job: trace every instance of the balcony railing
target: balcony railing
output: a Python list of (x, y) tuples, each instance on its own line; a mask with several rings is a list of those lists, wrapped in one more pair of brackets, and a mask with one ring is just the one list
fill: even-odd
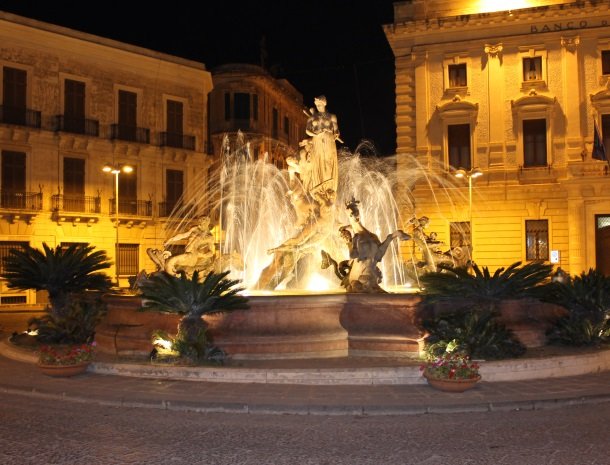
[(160, 146), (164, 146), (177, 148), (181, 148), (191, 150), (195, 150), (195, 136), (172, 133), (166, 132), (160, 132)]
[(56, 115), (56, 130), (61, 131), (98, 137), (99, 135), (99, 121), (83, 118), (77, 118), (64, 115)]
[[(119, 198), (119, 214), (124, 214), (129, 215), (151, 217), (152, 215), (152, 202), (148, 201), (129, 199), (123, 200)], [(116, 214), (115, 205), (115, 199), (109, 199), (109, 210), (111, 215)]]
[[(182, 210), (179, 203), (175, 202), (158, 202), (158, 212), (159, 217), (168, 217), (172, 215), (172, 211), (176, 216), (182, 217), (183, 215), (181, 214)], [(173, 211), (176, 210), (176, 212)]]
[(7, 124), (11, 124), (30, 127), (39, 128), (41, 127), (41, 112), (28, 109), (24, 107), (18, 107), (2, 105), (0, 107), (0, 122)]
[(14, 191), (0, 190), (0, 207), (8, 209), (29, 210), (42, 210), (42, 193), (37, 193)]
[(133, 142), (143, 143), (150, 144), (150, 131), (148, 128), (144, 128), (132, 126), (128, 126), (117, 124), (112, 124), (110, 127), (111, 131), (110, 138), (115, 139)]
[(52, 196), (52, 208), (58, 211), (71, 212), (93, 213), (98, 214), (101, 212), (101, 198), (91, 196), (57, 195), (58, 194)]

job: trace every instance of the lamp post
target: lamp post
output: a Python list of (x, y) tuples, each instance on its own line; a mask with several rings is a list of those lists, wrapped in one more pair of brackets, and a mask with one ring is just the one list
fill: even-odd
[(456, 178), (468, 178), (469, 204), (469, 214), (470, 238), (470, 242), (471, 250), (473, 250), (473, 235), (472, 212), (472, 180), (483, 175), (483, 172), (478, 168), (474, 168), (469, 170), (459, 169), (454, 173)]
[(115, 260), (116, 282), (118, 288), (119, 286), (119, 265), (118, 261), (119, 255), (119, 176), (121, 172), (125, 173), (129, 173), (133, 172), (133, 167), (126, 164), (117, 165), (105, 164), (101, 171), (108, 173), (115, 175), (114, 191), (115, 203), (115, 225), (116, 229), (115, 242)]

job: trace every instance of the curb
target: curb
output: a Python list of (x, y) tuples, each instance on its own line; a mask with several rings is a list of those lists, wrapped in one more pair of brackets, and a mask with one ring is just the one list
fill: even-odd
[(343, 405), (335, 406), (319, 404), (315, 405), (296, 405), (252, 404), (236, 402), (197, 402), (160, 400), (152, 401), (142, 401), (130, 399), (113, 400), (78, 396), (67, 393), (53, 393), (35, 389), (20, 389), (0, 386), (0, 393), (41, 399), (56, 400), (78, 403), (91, 403), (101, 406), (121, 408), (132, 408), (200, 413), (221, 413), (263, 415), (287, 415), (354, 416), (407, 416), (431, 414), (447, 414), (470, 413), (546, 410), (575, 406), (610, 402), (610, 394), (538, 400), (495, 402), (480, 402), (460, 404), (432, 405), (377, 406), (373, 405)]

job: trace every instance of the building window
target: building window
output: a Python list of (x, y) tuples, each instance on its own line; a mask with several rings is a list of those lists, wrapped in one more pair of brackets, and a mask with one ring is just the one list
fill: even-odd
[(524, 167), (534, 167), (547, 166), (547, 152), (546, 129), (546, 119), (535, 119), (531, 120), (523, 120), (523, 141)]
[(610, 50), (605, 50), (601, 52), (602, 68), (602, 74), (605, 75), (610, 75)]
[(118, 138), (123, 140), (134, 141), (136, 140), (137, 126), (137, 94), (129, 91), (119, 90), (118, 95)]
[(184, 180), (183, 171), (179, 170), (168, 169), (166, 172), (166, 199), (168, 211), (170, 213), (179, 202), (183, 194), (184, 186)]
[(453, 64), (448, 66), (449, 82), (449, 87), (467, 87), (467, 74), (466, 63), (461, 64)]
[(183, 132), (183, 122), (184, 120), (183, 103), (178, 101), (171, 100), (167, 100), (166, 105), (166, 130), (168, 134), (173, 134), (177, 135), (182, 136)]
[(539, 56), (535, 57), (531, 57), (523, 58), (523, 81), (535, 81), (543, 79), (542, 74), (542, 57)]
[(464, 222), (450, 222), (450, 248), (453, 249), (457, 247), (467, 247), (471, 246), (472, 242), (471, 237), (471, 230), (470, 221)]
[(252, 111), (253, 109), (253, 118), (256, 122), (258, 119), (258, 96), (257, 94), (253, 94), (252, 99), (253, 97)]
[(78, 158), (70, 158), (66, 157), (64, 160), (63, 172), (64, 192), (65, 195), (76, 196), (84, 196), (85, 190), (85, 160)]
[(288, 117), (284, 117), (283, 119), (283, 123), (284, 133), (286, 136), (288, 140), (289, 143), (290, 141), (290, 121)]
[(118, 187), (119, 195), (119, 213), (130, 214), (134, 215), (138, 214), (137, 195), (137, 171), (136, 167), (133, 167), (133, 171), (129, 173), (122, 173), (119, 177), (119, 183)]
[(250, 94), (246, 93), (235, 93), (233, 97), (234, 99), (234, 118), (238, 120), (250, 120)]
[(273, 107), (273, 112), (272, 117), (273, 115), (272, 124), (272, 137), (276, 138), (278, 137), (279, 123), (279, 113), (277, 109)]
[(26, 107), (27, 101), (26, 97), (27, 83), (27, 72), (23, 70), (7, 67), (3, 67), (3, 99), (2, 103), (3, 111), (2, 117), (4, 122), (10, 124), (25, 125), (26, 121)]
[(2, 151), (1, 170), (1, 179), (0, 177), (1, 186), (0, 205), (5, 208), (25, 208), (26, 174), (26, 154), (21, 152), (6, 151)]
[(118, 244), (117, 265), (117, 274), (120, 276), (131, 276), (136, 275), (139, 271), (139, 244)]
[(63, 165), (63, 188), (64, 192), (63, 201), (63, 209), (68, 211), (81, 212), (85, 210), (85, 160), (77, 158), (69, 158), (65, 157)]
[(5, 273), (5, 261), (7, 257), (9, 257), (11, 250), (15, 249), (18, 250), (25, 251), (25, 247), (30, 244), (28, 242), (14, 241), (0, 241), (0, 273)]
[(64, 82), (64, 123), (63, 130), (80, 134), (85, 133), (85, 83), (78, 81), (67, 79)]
[(548, 229), (548, 220), (526, 220), (525, 224), (526, 232), (526, 260), (549, 260)]
[(455, 125), (449, 125), (447, 128), (448, 154), (449, 165), (455, 169), (462, 168), (468, 170), (471, 168), (470, 124), (459, 124)]
[(224, 97), (224, 116), (226, 121), (229, 121), (231, 118), (231, 101), (230, 94), (225, 92)]

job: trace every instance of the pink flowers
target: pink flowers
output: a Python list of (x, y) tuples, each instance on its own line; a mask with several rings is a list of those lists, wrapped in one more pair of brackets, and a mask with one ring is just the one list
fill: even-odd
[(96, 343), (94, 342), (75, 345), (41, 345), (39, 348), (39, 363), (46, 365), (73, 365), (85, 362), (90, 362), (93, 358), (94, 354), (94, 350)]
[(442, 379), (475, 379), (479, 377), (479, 364), (470, 360), (469, 356), (457, 353), (445, 352), (444, 354), (434, 357), (430, 356), (425, 363), (420, 366), (420, 370), (424, 372), (429, 376)]

